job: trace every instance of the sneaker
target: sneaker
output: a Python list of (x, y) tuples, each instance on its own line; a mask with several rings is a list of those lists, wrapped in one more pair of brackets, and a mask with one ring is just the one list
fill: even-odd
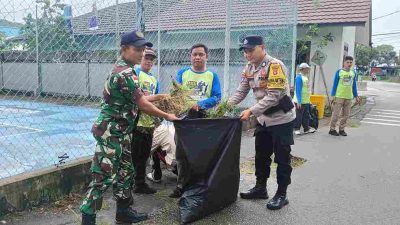
[(295, 130), (295, 132), (293, 132), (297, 135), (300, 135), (301, 134), (300, 130)]
[(310, 130), (304, 131), (305, 134), (314, 133), (317, 131), (313, 128), (311, 127), (308, 129)]
[(154, 169), (152, 172), (147, 174), (146, 178), (151, 181), (156, 183), (160, 183), (161, 181), (161, 177), (158, 178), (158, 176), (156, 179)]
[(343, 136), (347, 136), (347, 134), (344, 130), (340, 130), (339, 133), (339, 135)]
[(330, 129), (329, 134), (335, 136), (339, 136), (339, 133), (335, 130), (331, 130)]

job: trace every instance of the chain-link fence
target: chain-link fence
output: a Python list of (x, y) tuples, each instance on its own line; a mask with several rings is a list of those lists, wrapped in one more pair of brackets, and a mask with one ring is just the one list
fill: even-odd
[[(269, 54), (282, 60), (292, 74), (296, 34), (297, 0), (162, 0), (147, 0), (141, 1), (113, 0), (0, 0), (0, 70), (1, 82), (0, 105), (0, 179), (28, 171), (49, 166), (60, 165), (65, 161), (93, 154), (95, 144), (90, 132), (91, 126), (99, 111), (99, 104), (105, 79), (109, 74), (112, 64), (118, 58), (120, 34), (132, 30), (136, 27), (144, 27), (146, 38), (152, 42), (159, 57), (152, 71), (161, 82), (161, 92), (168, 92), (171, 82), (171, 77), (175, 77), (180, 67), (190, 66), (190, 47), (196, 43), (205, 43), (210, 49), (208, 67), (218, 73), (225, 97), (236, 90), (245, 61), (243, 54), (238, 49), (238, 43), (246, 35), (256, 34), (264, 36)], [(248, 107), (253, 101), (250, 95), (243, 104)], [(143, 1), (144, 17), (137, 6)]]

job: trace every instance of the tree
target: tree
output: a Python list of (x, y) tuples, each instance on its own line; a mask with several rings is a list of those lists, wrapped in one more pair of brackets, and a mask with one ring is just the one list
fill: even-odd
[(371, 62), (375, 59), (377, 59), (379, 53), (377, 49), (368, 46), (362, 45), (356, 45), (355, 50), (356, 65), (360, 67), (365, 67), (369, 66)]
[(9, 40), (7, 40), (6, 35), (2, 32), (0, 32), (0, 51), (7, 51), (12, 50), (19, 44), (14, 42), (13, 42)]
[(392, 45), (388, 45), (384, 44), (376, 47), (376, 49), (378, 53), (378, 57), (377, 59), (379, 63), (380, 63), (392, 64), (396, 62), (396, 51), (395, 53), (394, 48)]
[(79, 45), (74, 41), (73, 34), (68, 30), (67, 23), (62, 14), (63, 9), (66, 5), (59, 2), (62, 0), (56, 0), (53, 5), (51, 0), (39, 0), (37, 1), (41, 6), (40, 10), (42, 15), (38, 16), (38, 21), (29, 13), (24, 19), (25, 23), (21, 30), (21, 34), (25, 37), (25, 48), (32, 50), (36, 49), (36, 22), (38, 26), (38, 31), (39, 51), (41, 52), (45, 51), (46, 52), (58, 51), (75, 50), (79, 50)]
[(0, 32), (0, 51), (4, 50), (6, 47), (5, 38), (5, 34), (2, 32)]

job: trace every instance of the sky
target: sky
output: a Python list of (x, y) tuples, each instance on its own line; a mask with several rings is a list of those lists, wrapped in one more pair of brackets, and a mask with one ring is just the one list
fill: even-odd
[[(23, 22), (23, 17), (29, 12), (34, 13), (35, 9), (34, 0), (0, 0), (0, 19), (5, 19), (17, 22)], [(93, 2), (96, 1), (98, 9), (104, 8), (114, 4), (117, 1), (120, 3), (129, 2), (133, 0), (60, 0), (61, 2), (73, 5), (73, 12), (74, 16), (83, 14), (91, 11)], [(396, 32), (400, 32), (400, 12), (394, 14), (380, 19), (372, 20), (372, 34), (376, 34)], [(372, 18), (383, 16), (400, 10), (400, 0), (372, 0)], [(374, 46), (381, 44), (392, 44), (398, 52), (400, 49), (400, 33), (399, 34), (380, 36), (373, 36), (372, 39)]]
[(392, 33), (399, 32), (398, 34), (379, 36), (372, 36), (372, 41), (374, 46), (382, 44), (388, 44), (393, 45), (399, 53), (400, 47), (400, 0), (372, 0), (372, 17), (373, 19), (377, 17), (383, 16), (394, 12), (399, 11), (396, 13), (380, 19), (372, 20), (372, 34)]

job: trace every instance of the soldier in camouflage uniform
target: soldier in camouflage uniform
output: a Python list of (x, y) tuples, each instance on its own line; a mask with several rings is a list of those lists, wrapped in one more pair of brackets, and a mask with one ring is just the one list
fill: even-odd
[(163, 118), (167, 120), (177, 120), (176, 116), (161, 111), (149, 102), (156, 100), (156, 97), (148, 98), (143, 95), (143, 91), (137, 86), (137, 77), (133, 69), (133, 65), (140, 63), (146, 46), (151, 47), (152, 43), (146, 42), (142, 33), (134, 31), (124, 34), (121, 38), (121, 58), (115, 63), (110, 76), (105, 83), (101, 107), (101, 111), (92, 128), (92, 132), (96, 140), (96, 148), (91, 167), (92, 175), (92, 181), (84, 198), (80, 209), (82, 213), (82, 225), (96, 225), (96, 210), (100, 209), (102, 205), (102, 197), (107, 188), (112, 184), (114, 196), (117, 202), (116, 223), (133, 223), (148, 219), (145, 213), (138, 213), (130, 207), (133, 203), (133, 200), (130, 188), (134, 174), (134, 169), (132, 163), (130, 147), (132, 138), (132, 133), (136, 126), (137, 113), (139, 109), (147, 114)]

